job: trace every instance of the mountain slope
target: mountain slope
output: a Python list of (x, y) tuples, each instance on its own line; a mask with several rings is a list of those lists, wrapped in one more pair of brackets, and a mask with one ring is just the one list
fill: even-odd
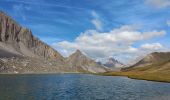
[(65, 59), (56, 51), (38, 39), (33, 36), (31, 31), (28, 29), (21, 26), (13, 20), (7, 15), (1, 11), (0, 14), (0, 49), (3, 51), (9, 52), (9, 53), (17, 55), (23, 55), (33, 57), (37, 57), (50, 58), (63, 61), (61, 60)]
[(87, 57), (82, 53), (80, 52), (82, 51), (78, 50), (76, 52), (69, 56), (66, 60), (67, 66), (71, 67), (73, 70), (74, 68), (74, 70), (79, 72), (80, 71), (91, 72), (95, 73), (98, 72), (105, 72), (108, 70), (103, 66), (98, 64), (93, 60), (91, 60), (91, 59)]
[(128, 69), (142, 67), (157, 66), (161, 66), (161, 65), (167, 62), (169, 62), (170, 58), (170, 52), (156, 52), (152, 53), (148, 55), (135, 64), (127, 68), (124, 69)]
[(35, 37), (33, 36), (32, 32), (28, 29), (21, 26), (10, 17), (6, 14), (1, 11), (0, 12), (0, 72), (3, 73), (41, 73), (48, 72), (46, 73), (53, 72), (62, 72), (69, 71), (67, 67), (64, 66), (64, 59), (66, 59), (59, 54), (59, 53), (49, 46)]

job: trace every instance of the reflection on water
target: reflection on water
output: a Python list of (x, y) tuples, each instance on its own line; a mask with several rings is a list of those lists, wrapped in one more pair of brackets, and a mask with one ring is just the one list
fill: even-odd
[(83, 74), (50, 74), (48, 75), (0, 75), (0, 100), (150, 100), (154, 98), (158, 100), (161, 100), (158, 98), (161, 98), (167, 100), (170, 96), (170, 83), (151, 82), (149, 81), (139, 80), (135, 80), (124, 77), (99, 76)]

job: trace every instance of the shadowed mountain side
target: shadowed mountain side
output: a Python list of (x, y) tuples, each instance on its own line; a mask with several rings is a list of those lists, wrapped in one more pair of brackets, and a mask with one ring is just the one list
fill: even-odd
[(17, 57), (21, 57), (21, 55), (15, 54), (4, 50), (0, 49), (0, 58), (4, 58), (7, 57), (5, 58)]

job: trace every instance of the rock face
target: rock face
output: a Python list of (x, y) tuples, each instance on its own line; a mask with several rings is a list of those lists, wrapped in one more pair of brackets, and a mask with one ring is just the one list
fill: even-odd
[(124, 66), (123, 64), (113, 58), (109, 58), (105, 64), (103, 65), (110, 68), (120, 68)]
[(1, 47), (0, 49), (5, 51), (8, 52), (12, 53), (16, 55), (21, 55), (35, 57), (52, 58), (52, 59), (61, 60), (61, 62), (64, 58), (56, 51), (38, 39), (34, 37), (32, 33), (29, 29), (22, 27), (8, 16), (5, 13), (1, 12), (0, 13), (0, 47)]
[(158, 65), (162, 66), (163, 65), (161, 64), (170, 63), (170, 52), (154, 52), (150, 54), (149, 54), (145, 57), (135, 64), (127, 68), (121, 69), (124, 70), (128, 70), (132, 68), (145, 67), (149, 66), (148, 67), (160, 66)]
[(124, 68), (124, 65), (118, 61), (113, 58), (108, 58), (110, 59), (107, 59), (106, 63), (102, 64), (105, 66), (109, 68), (114, 71), (120, 71), (123, 66)]
[(90, 72), (94, 73), (101, 72), (106, 72), (107, 70), (108, 69), (103, 66), (98, 64), (93, 60), (92, 60), (84, 55), (80, 50), (77, 50), (76, 52), (69, 56), (66, 60), (67, 66), (71, 67), (71, 69), (73, 69), (78, 72), (84, 71), (82, 72)]

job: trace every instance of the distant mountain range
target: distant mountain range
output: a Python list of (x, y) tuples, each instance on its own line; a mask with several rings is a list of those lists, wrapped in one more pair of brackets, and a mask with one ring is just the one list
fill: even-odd
[(10, 17), (6, 14), (4, 12), (0, 11), (0, 73), (52, 73), (71, 72), (75, 72), (94, 73), (112, 71), (119, 70), (127, 72), (134, 72), (138, 75), (136, 72), (147, 72), (143, 74), (140, 75), (145, 75), (149, 73), (149, 75), (156, 73), (155, 75), (159, 74), (158, 73), (164, 77), (164, 74), (169, 75), (170, 71), (170, 52), (156, 52), (149, 54), (148, 55), (129, 67), (124, 68), (125, 65), (118, 61), (113, 58), (109, 58), (104, 64), (100, 62), (97, 63), (93, 60), (88, 57), (79, 50), (72, 54), (68, 57), (67, 58), (63, 57), (60, 53), (55, 50), (37, 38), (33, 36), (32, 32), (28, 29), (21, 26)]
[(135, 64), (129, 67), (123, 68), (122, 67), (121, 71), (116, 72), (114, 71), (101, 74), (103, 75), (120, 76), (126, 76), (130, 78), (136, 79), (140, 79), (153, 81), (166, 82), (170, 82), (170, 52), (154, 52), (152, 53), (147, 55), (140, 60)]
[(99, 62), (97, 62), (97, 63), (110, 69), (113, 71), (117, 71), (122, 70), (120, 69), (124, 67), (124, 64), (111, 57), (105, 60), (107, 61), (105, 63)]
[(108, 59), (107, 59), (106, 63), (102, 64), (105, 66), (111, 68), (120, 68), (124, 66), (125, 65), (113, 58), (110, 58)]
[(55, 50), (37, 38), (33, 36), (32, 32), (28, 29), (21, 26), (10, 17), (6, 14), (4, 12), (0, 11), (0, 72), (3, 73), (42, 73), (47, 72), (45, 73), (62, 72), (90, 72), (94, 73), (101, 72), (106, 72), (108, 69), (98, 64), (93, 60), (92, 60), (84, 55), (78, 50), (67, 58), (65, 58)]

